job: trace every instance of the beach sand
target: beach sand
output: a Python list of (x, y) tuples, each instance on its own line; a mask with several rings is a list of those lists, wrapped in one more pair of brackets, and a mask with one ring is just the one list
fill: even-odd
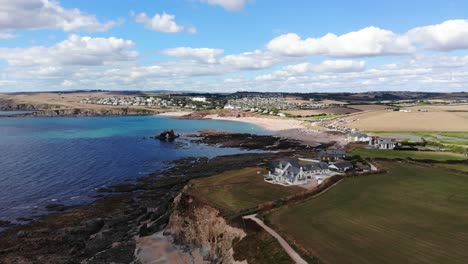
[(158, 116), (167, 116), (176, 117), (180, 117), (192, 114), (194, 112), (188, 111), (175, 111), (171, 112), (166, 112), (158, 114)]
[(346, 144), (345, 137), (341, 135), (337, 135), (322, 131), (314, 130), (306, 126), (303, 121), (299, 120), (282, 118), (249, 117), (222, 117), (215, 115), (209, 115), (204, 118), (207, 118), (217, 120), (223, 120), (232, 121), (245, 122), (257, 125), (272, 131), (272, 135), (283, 137), (299, 140), (300, 141), (313, 146), (324, 143), (336, 142), (338, 146), (342, 146)]

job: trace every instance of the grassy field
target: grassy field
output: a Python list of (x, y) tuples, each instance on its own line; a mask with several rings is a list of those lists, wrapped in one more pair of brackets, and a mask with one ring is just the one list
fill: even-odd
[(333, 115), (341, 115), (359, 112), (360, 110), (350, 108), (342, 107), (334, 107), (332, 108), (328, 108), (309, 110), (289, 110), (283, 111), (283, 112), (292, 116), (298, 116), (302, 117), (313, 116), (322, 114)]
[(388, 110), (384, 110), (369, 112), (365, 112), (361, 114), (356, 114), (346, 118), (352, 122), (347, 124), (346, 126), (352, 128), (357, 128), (363, 131), (371, 132), (386, 131), (398, 132), (405, 131), (422, 131), (426, 132), (441, 131), (451, 132), (468, 131), (468, 112), (451, 112), (441, 109), (437, 110), (432, 110), (429, 112), (419, 112), (415, 111), (407, 113), (403, 112)]
[(468, 172), (468, 165), (464, 164), (453, 164), (437, 163), (438, 164), (433, 164), (438, 167), (451, 169), (456, 170), (467, 172)]
[(369, 111), (382, 110), (392, 108), (391, 106), (384, 105), (380, 105), (374, 104), (376, 105), (369, 104), (371, 105), (350, 105), (347, 107), (355, 109), (362, 111)]
[(275, 229), (298, 247), (305, 249), (309, 255), (313, 255), (326, 263), (465, 263), (468, 258), (466, 247), (468, 243), (468, 177), (448, 172), (441, 169), (428, 168), (402, 163), (383, 163), (391, 171), (386, 174), (349, 178), (318, 198), (308, 200), (273, 211), (267, 218)]
[[(235, 212), (240, 209), (252, 208), (262, 203), (276, 200), (295, 193), (304, 191), (304, 189), (296, 186), (288, 187), (266, 183), (263, 179), (263, 175), (267, 173), (265, 169), (261, 168), (246, 168), (239, 170), (225, 172), (221, 174), (205, 178), (202, 178), (191, 181), (191, 186), (188, 191), (203, 201), (219, 209), (224, 212), (231, 213)], [(262, 173), (257, 174), (258, 170)]]
[(414, 151), (392, 150), (369, 149), (361, 148), (357, 148), (349, 153), (350, 156), (354, 155), (358, 155), (364, 158), (377, 158), (400, 159), (404, 159), (411, 158), (417, 160), (434, 160), (438, 161), (457, 160), (464, 160), (468, 158), (461, 154), (452, 153), (448, 152), (436, 152)]

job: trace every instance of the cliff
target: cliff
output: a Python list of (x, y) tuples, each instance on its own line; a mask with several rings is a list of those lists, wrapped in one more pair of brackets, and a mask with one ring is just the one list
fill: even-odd
[(32, 113), (23, 115), (21, 116), (55, 117), (60, 116), (114, 116), (137, 115), (148, 115), (157, 114), (160, 112), (147, 109), (122, 107), (107, 107), (85, 108), (72, 108), (61, 105), (49, 104), (37, 104), (18, 102), (11, 99), (4, 99), (0, 98), (0, 111), (36, 111)]
[(222, 263), (247, 264), (247, 261), (236, 261), (234, 258), (234, 246), (247, 235), (244, 230), (231, 226), (227, 222), (220, 214), (218, 210), (207, 205), (197, 201), (192, 197), (183, 192), (174, 199), (172, 211), (167, 225), (163, 233), (159, 233), (146, 237), (138, 238), (136, 254), (140, 262), (144, 264), (163, 256), (167, 259), (172, 259), (176, 256), (188, 262), (200, 264), (211, 263)]
[(137, 115), (149, 115), (156, 114), (159, 112), (143, 109), (124, 108), (120, 108), (86, 109), (78, 108), (76, 109), (58, 109), (44, 110), (33, 113), (32, 115), (35, 116), (51, 117), (58, 116), (116, 116)]

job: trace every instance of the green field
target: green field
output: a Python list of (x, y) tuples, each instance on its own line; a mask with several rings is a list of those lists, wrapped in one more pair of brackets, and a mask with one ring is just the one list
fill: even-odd
[(441, 144), (441, 146), (445, 147), (453, 151), (463, 153), (464, 149), (468, 149), (468, 132), (373, 132), (370, 134), (379, 136), (390, 137), (394, 136), (399, 137), (407, 135), (410, 140), (414, 137), (418, 137), (423, 138), (431, 145), (431, 143)]
[(468, 158), (462, 154), (453, 153), (449, 152), (441, 152), (419, 151), (390, 150), (370, 149), (361, 148), (357, 148), (349, 153), (350, 156), (354, 155), (358, 155), (364, 158), (373, 158), (404, 159), (411, 158), (417, 160), (433, 160), (437, 161), (458, 160), (464, 160)]
[(468, 263), (468, 176), (451, 173), (441, 169), (421, 167), (405, 163), (385, 162), (384, 164), (390, 173), (349, 178), (321, 196), (275, 210), (267, 218), (271, 225), (288, 240), (293, 242), (297, 247), (305, 249), (309, 256), (315, 256), (326, 263)]
[(464, 164), (450, 164), (442, 163), (433, 164), (438, 167), (439, 167), (452, 169), (461, 171), (468, 172), (468, 165)]
[[(263, 175), (268, 172), (262, 168), (245, 168), (240, 170), (225, 172), (221, 174), (205, 178), (202, 178), (191, 181), (191, 185), (189, 192), (205, 202), (219, 209), (224, 212), (231, 213), (243, 209), (251, 208), (263, 203), (276, 200), (295, 193), (305, 191), (305, 189), (295, 186), (288, 187), (266, 183), (263, 179)], [(256, 173), (260, 170), (260, 174)]]

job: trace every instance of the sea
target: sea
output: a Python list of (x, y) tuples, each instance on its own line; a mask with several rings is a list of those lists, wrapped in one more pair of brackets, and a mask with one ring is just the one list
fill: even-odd
[(160, 116), (125, 116), (123, 117), (55, 117), (21, 118), (0, 118), (0, 219), (18, 223), (17, 218), (31, 218), (47, 213), (45, 206), (52, 203), (71, 205), (93, 202), (97, 188), (104, 187), (134, 179), (165, 168), (170, 161), (185, 157), (212, 157), (223, 155), (243, 153), (249, 151), (232, 148), (220, 148), (192, 143), (184, 136), (174, 142), (162, 142), (149, 137), (170, 128), (181, 135), (188, 135), (206, 129), (263, 134), (269, 134), (268, 130), (248, 123), (214, 120), (186, 120)]

